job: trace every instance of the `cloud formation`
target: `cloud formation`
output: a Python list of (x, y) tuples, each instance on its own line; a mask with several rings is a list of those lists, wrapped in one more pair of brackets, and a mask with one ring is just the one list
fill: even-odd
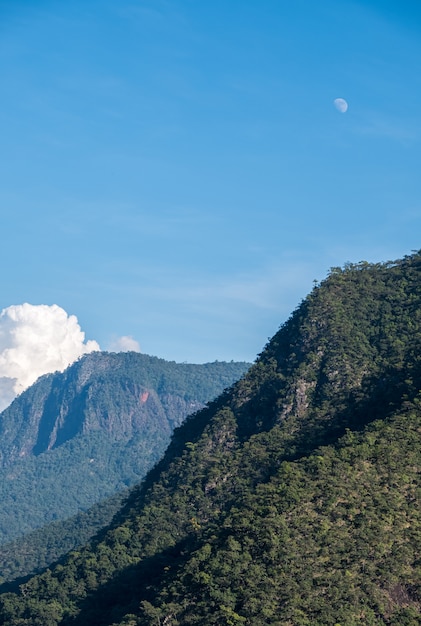
[(141, 352), (139, 343), (131, 336), (122, 336), (112, 342), (109, 347), (109, 351), (114, 352), (127, 352), (131, 351), (136, 352)]
[(85, 342), (85, 333), (81, 330), (76, 315), (68, 315), (66, 311), (57, 305), (33, 305), (26, 303), (19, 305), (13, 305), (3, 309), (0, 315), (0, 411), (4, 410), (14, 398), (37, 380), (41, 375), (56, 371), (62, 371), (83, 354), (100, 350), (98, 343), (92, 340)]

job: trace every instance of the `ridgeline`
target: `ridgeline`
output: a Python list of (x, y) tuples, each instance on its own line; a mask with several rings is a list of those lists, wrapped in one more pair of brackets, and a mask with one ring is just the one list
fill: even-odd
[[(190, 414), (202, 408), (241, 376), (250, 364), (217, 362), (198, 365), (172, 362), (138, 353), (106, 353), (98, 352), (86, 355), (63, 372), (43, 376), (0, 414), (0, 545), (12, 541), (51, 522), (55, 523), (82, 512), (102, 500), (139, 482), (166, 450), (173, 430)], [(22, 574), (20, 551), (15, 544), (18, 571)], [(4, 563), (0, 554), (0, 573), (5, 576)], [(94, 527), (100, 520), (100, 511), (96, 508), (95, 519)], [(11, 572), (13, 568), (10, 558), (6, 569)], [(84, 525), (88, 522), (89, 516), (82, 516)]]
[(239, 382), (177, 428), (167, 452), (139, 486), (134, 488), (113, 522), (88, 545), (1, 598), (0, 623), (10, 626), (204, 626), (415, 626), (421, 623), (421, 524), (419, 475), (421, 460), (421, 252), (398, 261), (381, 264), (360, 263), (332, 269), (329, 277), (313, 290), (271, 340), (248, 373)]

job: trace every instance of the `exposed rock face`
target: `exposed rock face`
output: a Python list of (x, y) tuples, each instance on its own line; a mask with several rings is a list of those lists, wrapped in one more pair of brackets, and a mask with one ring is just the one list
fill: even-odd
[[(0, 463), (5, 466), (31, 454), (38, 455), (54, 449), (72, 439), (79, 434), (88, 434), (93, 431), (104, 430), (114, 441), (129, 440), (137, 433), (147, 429), (152, 421), (157, 429), (169, 437), (173, 428), (182, 423), (186, 416), (198, 410), (217, 394), (236, 380), (247, 368), (247, 364), (230, 364), (218, 363), (202, 365), (176, 364), (138, 353), (101, 353), (97, 352), (86, 356), (68, 368), (65, 372), (46, 375), (20, 396), (0, 416)], [(187, 378), (194, 370), (200, 378), (203, 386), (195, 391), (194, 384), (189, 385)], [(206, 380), (208, 366), (214, 367), (214, 380)], [(231, 368), (232, 374), (224, 371), (224, 367)], [(177, 380), (181, 384), (177, 390)]]
[(0, 543), (16, 538), (51, 521), (62, 520), (139, 481), (165, 451), (174, 428), (182, 423), (188, 415), (197, 411), (240, 377), (248, 367), (248, 363), (218, 362), (200, 365), (180, 364), (137, 353), (104, 353), (96, 352), (83, 357), (64, 372), (44, 376), (17, 398), (0, 416)]
[(378, 265), (360, 264), (337, 269), (306, 298), (268, 344), (253, 367), (236, 385), (175, 429), (165, 455), (131, 493), (109, 527), (90, 544), (21, 586), (17, 593), (0, 597), (0, 624), (7, 626), (84, 626), (89, 623), (104, 626), (213, 626), (241, 624), (245, 626), (322, 626), (333, 625), (414, 626), (421, 623), (421, 519), (419, 502), (421, 451), (421, 251), (402, 260)]

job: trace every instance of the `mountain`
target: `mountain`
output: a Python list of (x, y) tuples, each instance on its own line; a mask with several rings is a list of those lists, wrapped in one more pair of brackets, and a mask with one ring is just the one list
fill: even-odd
[(129, 490), (125, 490), (117, 493), (95, 504), (85, 511), (80, 511), (72, 517), (51, 522), (7, 543), (2, 544), (0, 548), (0, 583), (22, 579), (41, 571), (67, 553), (87, 543), (99, 530), (109, 525), (127, 497)]
[(420, 509), (421, 423), (421, 251), (394, 262), (333, 267), (328, 277), (305, 299), (267, 345), (245, 377), (176, 429), (165, 455), (139, 486), (135, 487), (109, 527), (84, 548), (73, 552), (53, 567), (1, 596), (0, 623), (10, 626), (158, 626), (210, 625), (227, 626), (414, 626), (421, 623), (421, 513)]
[(44, 376), (17, 398), (0, 416), (0, 543), (15, 539), (50, 522), (64, 519), (86, 509), (95, 503), (138, 482), (160, 457), (168, 445), (172, 431), (191, 413), (198, 410), (241, 376), (250, 364), (217, 362), (199, 365), (174, 363), (139, 353), (97, 353), (87, 354), (63, 372)]

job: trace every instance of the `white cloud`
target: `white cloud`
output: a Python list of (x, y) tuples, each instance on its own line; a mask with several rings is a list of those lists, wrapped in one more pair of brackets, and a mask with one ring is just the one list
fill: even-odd
[(67, 314), (65, 310), (56, 305), (33, 305), (27, 303), (20, 305), (13, 305), (3, 309), (0, 315), (0, 411), (7, 407), (14, 398), (32, 384), (42, 375), (50, 372), (61, 371), (85, 353), (101, 350), (96, 341), (85, 341), (85, 333), (81, 330), (76, 316)]
[(109, 351), (116, 352), (127, 352), (131, 351), (136, 352), (141, 352), (139, 343), (131, 336), (122, 336), (112, 341), (109, 347)]

